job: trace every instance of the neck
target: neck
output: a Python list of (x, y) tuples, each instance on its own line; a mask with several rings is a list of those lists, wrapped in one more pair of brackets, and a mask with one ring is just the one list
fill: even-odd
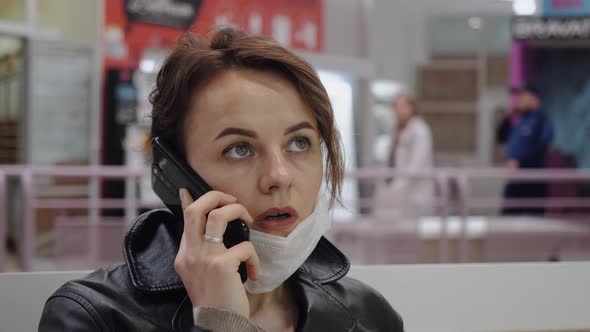
[(250, 307), (250, 319), (264, 329), (270, 331), (294, 331), (298, 317), (298, 312), (292, 296), (289, 292), (289, 287), (284, 283), (280, 287), (271, 292), (262, 294), (253, 294), (247, 293)]
[(286, 291), (284, 283), (271, 292), (257, 294), (247, 293), (247, 295), (250, 307), (250, 317), (253, 317), (264, 311), (268, 307), (281, 303), (283, 299), (284, 301)]
[(398, 122), (398, 130), (400, 130), (400, 131), (404, 129), (412, 118), (413, 117), (408, 117)]

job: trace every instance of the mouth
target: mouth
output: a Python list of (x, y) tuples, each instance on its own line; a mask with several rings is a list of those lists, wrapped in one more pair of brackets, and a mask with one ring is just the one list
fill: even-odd
[(267, 210), (256, 218), (255, 225), (263, 230), (270, 231), (275, 231), (282, 230), (286, 229), (290, 227), (296, 222), (297, 218), (297, 214), (295, 210), (291, 207), (286, 207), (282, 208), (272, 208)]

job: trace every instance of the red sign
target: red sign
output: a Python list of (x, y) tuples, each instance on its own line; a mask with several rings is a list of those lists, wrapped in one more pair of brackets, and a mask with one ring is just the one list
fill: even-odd
[(584, 1), (580, 0), (551, 0), (551, 4), (554, 9), (575, 8), (583, 7), (582, 6)]
[[(323, 52), (323, 0), (205, 0), (192, 2), (192, 6), (186, 5), (191, 1), (171, 0), (105, 0), (106, 6), (105, 25), (105, 53), (107, 66), (135, 66), (144, 49), (151, 47), (166, 47), (174, 45), (185, 29), (187, 17), (191, 17), (187, 10), (194, 10), (194, 19), (189, 29), (204, 35), (218, 25), (232, 25), (254, 34), (260, 34), (272, 37), (284, 45), (294, 49), (315, 52)], [(176, 17), (179, 21), (175, 22)]]

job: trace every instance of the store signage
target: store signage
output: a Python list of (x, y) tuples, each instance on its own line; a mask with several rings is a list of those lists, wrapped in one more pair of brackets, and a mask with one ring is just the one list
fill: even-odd
[(185, 29), (191, 26), (196, 16), (201, 5), (202, 0), (125, 0), (125, 10), (128, 21), (133, 22), (145, 23)]
[(543, 16), (547, 17), (560, 16), (560, 17), (567, 16), (586, 16), (590, 14), (590, 0), (544, 0), (543, 5)]
[(268, 36), (293, 49), (311, 52), (322, 52), (324, 48), (324, 0), (103, 0), (106, 6), (105, 15), (105, 43), (106, 67), (121, 66), (136, 66), (139, 58), (146, 48), (168, 48), (176, 44), (177, 40), (187, 29), (202, 35), (210, 33), (215, 26), (234, 26), (252, 34)]
[(512, 34), (514, 39), (519, 40), (555, 40), (590, 39), (590, 18), (551, 18), (529, 17), (515, 17), (512, 22)]

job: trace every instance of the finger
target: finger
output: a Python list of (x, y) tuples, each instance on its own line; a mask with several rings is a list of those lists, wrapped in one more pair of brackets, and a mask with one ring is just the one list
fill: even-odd
[(179, 197), (181, 201), (181, 205), (182, 209), (183, 210), (194, 201), (190, 193), (184, 188), (180, 188), (179, 193)]
[(251, 241), (244, 241), (232, 247), (224, 254), (227, 259), (230, 260), (235, 267), (237, 272), (240, 262), (245, 262), (247, 267), (248, 274), (248, 278), (255, 280), (257, 280), (260, 274), (260, 261), (258, 256), (253, 245)]
[(183, 233), (179, 246), (178, 251), (175, 258), (174, 265), (176, 271), (179, 272), (179, 268), (182, 268), (183, 265), (182, 258), (184, 258), (185, 253), (186, 249), (185, 250), (186, 240), (185, 236)]
[(184, 233), (187, 238), (187, 246), (192, 247), (203, 242), (203, 237), (205, 230), (206, 217), (209, 212), (219, 206), (235, 203), (237, 199), (230, 195), (217, 191), (211, 191), (206, 193), (195, 201), (192, 200), (192, 198), (187, 190), (183, 188), (179, 192), (183, 208), (184, 226)]
[(197, 211), (189, 210), (189, 208), (194, 201), (190, 193), (186, 189), (182, 188), (179, 191), (180, 201), (181, 199), (181, 206), (183, 211), (184, 227), (182, 238), (189, 243), (198, 243), (199, 239), (198, 234), (202, 234), (203, 231), (199, 231), (200, 229), (204, 230), (205, 216), (201, 216)]
[(223, 237), (227, 227), (228, 223), (234, 220), (239, 219), (243, 220), (247, 225), (251, 225), (253, 223), (253, 219), (243, 205), (234, 203), (212, 210), (207, 217), (205, 234), (212, 237)]

